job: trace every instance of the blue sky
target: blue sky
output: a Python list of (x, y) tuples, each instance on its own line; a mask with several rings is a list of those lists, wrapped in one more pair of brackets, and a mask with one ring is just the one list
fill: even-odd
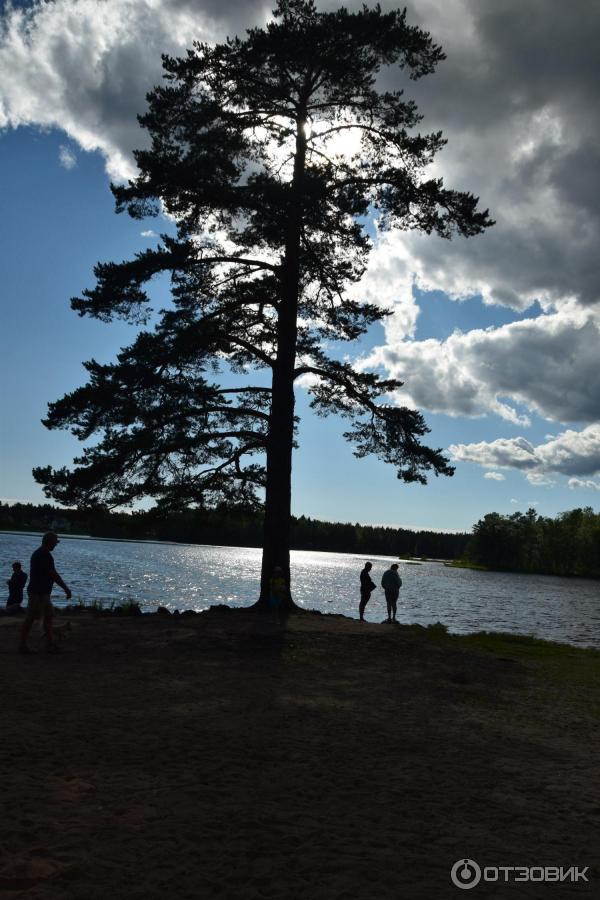
[[(545, 516), (578, 506), (600, 507), (600, 386), (597, 257), (598, 211), (574, 174), (591, 166), (598, 125), (583, 102), (594, 75), (585, 51), (590, 22), (580, 21), (578, 56), (558, 82), (544, 77), (545, 53), (559, 46), (565, 28), (560, 5), (552, 3), (549, 23), (528, 42), (506, 36), (491, 1), (478, 5), (452, 0), (453, 19), (444, 5), (430, 0), (414, 12), (448, 51), (444, 80), (414, 89), (420, 106), (450, 139), (439, 166), (449, 185), (475, 190), (499, 224), (487, 236), (454, 244), (412, 235), (380, 235), (363, 287), (365, 295), (394, 308), (394, 315), (355, 348), (358, 359), (406, 381), (398, 401), (418, 405), (432, 429), (428, 443), (449, 450), (457, 468), (454, 478), (432, 478), (428, 487), (401, 485), (392, 469), (373, 459), (357, 460), (342, 438), (343, 421), (313, 418), (302, 390), (298, 395), (301, 445), (294, 458), (294, 512), (324, 519), (466, 531), (487, 511), (509, 513), (532, 505)], [(2, 365), (0, 499), (41, 502), (43, 493), (30, 474), (33, 465), (68, 465), (80, 446), (69, 434), (47, 431), (41, 424), (48, 402), (84, 383), (83, 359), (108, 362), (136, 331), (120, 323), (106, 324), (76, 316), (68, 300), (93, 284), (92, 268), (97, 261), (126, 259), (155, 239), (141, 232), (165, 230), (165, 223), (142, 223), (115, 214), (109, 179), (133, 173), (131, 151), (141, 141), (134, 114), (143, 108), (143, 94), (160, 76), (160, 51), (184, 48), (187, 34), (201, 26), (207, 39), (244, 28), (261, 7), (257, 4), (231, 5), (223, 19), (213, 3), (158, 2), (150, 25), (142, 0), (108, 0), (102, 7), (87, 0), (56, 0), (54, 4), (29, 5), (29, 18), (4, 4), (0, 34), (0, 154), (2, 285), (0, 350)], [(474, 87), (465, 54), (483, 50), (493, 41), (497, 57)], [(463, 41), (467, 17), (475, 41), (466, 51)], [(138, 34), (136, 15), (150, 33)], [(113, 25), (118, 12), (128, 28)]]

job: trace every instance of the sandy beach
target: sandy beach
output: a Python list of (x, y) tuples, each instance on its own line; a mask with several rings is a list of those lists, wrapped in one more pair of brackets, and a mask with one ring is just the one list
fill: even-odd
[[(599, 897), (600, 774), (597, 763), (600, 728), (600, 653), (527, 641), (449, 637), (433, 629), (362, 623), (348, 618), (302, 613), (280, 627), (248, 611), (217, 608), (199, 615), (120, 617), (81, 612), (70, 615), (72, 627), (58, 655), (41, 652), (25, 657), (16, 654), (18, 619), (0, 618), (0, 650), (3, 672), (2, 755), (3, 777), (0, 896), (83, 900), (191, 898), (318, 900), (415, 900), (465, 896), (484, 898)], [(458, 890), (450, 880), (451, 866), (464, 857), (486, 866), (588, 866), (587, 883), (481, 883), (471, 891)]]

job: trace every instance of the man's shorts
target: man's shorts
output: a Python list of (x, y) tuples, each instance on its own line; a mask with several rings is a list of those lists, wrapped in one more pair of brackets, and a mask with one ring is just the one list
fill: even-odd
[(28, 615), (32, 616), (36, 619), (46, 615), (52, 615), (53, 609), (50, 596), (49, 594), (29, 593), (27, 611)]

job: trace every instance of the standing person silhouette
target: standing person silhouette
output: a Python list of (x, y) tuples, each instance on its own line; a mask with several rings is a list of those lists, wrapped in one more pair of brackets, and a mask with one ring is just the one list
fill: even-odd
[(399, 567), (395, 562), (390, 568), (383, 573), (381, 585), (384, 590), (386, 600), (388, 617), (386, 621), (389, 623), (396, 622), (397, 604), (400, 588), (403, 583), (398, 571)]
[(360, 593), (359, 616), (360, 621), (364, 621), (364, 614), (365, 608), (370, 598), (372, 592), (376, 586), (369, 575), (372, 568), (372, 562), (366, 562), (364, 567), (360, 574)]
[(71, 599), (72, 593), (55, 569), (54, 560), (51, 552), (59, 542), (58, 536), (53, 532), (48, 532), (43, 536), (41, 546), (31, 555), (28, 594), (29, 599), (26, 614), (21, 631), (19, 653), (31, 653), (27, 644), (27, 639), (34, 620), (43, 617), (43, 622), (48, 651), (53, 651), (57, 649), (53, 641), (52, 621), (53, 615), (53, 609), (50, 596), (54, 582), (58, 584), (65, 592), (67, 600)]
[(20, 611), (23, 600), (23, 590), (27, 580), (27, 576), (22, 570), (21, 562), (15, 561), (12, 565), (13, 573), (11, 577), (7, 582), (9, 590), (9, 596), (6, 605), (7, 610)]

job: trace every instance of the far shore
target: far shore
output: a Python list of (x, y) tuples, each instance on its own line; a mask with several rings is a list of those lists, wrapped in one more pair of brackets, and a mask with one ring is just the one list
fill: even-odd
[[(572, 574), (558, 574), (542, 572), (522, 572), (517, 570), (503, 569), (493, 569), (460, 559), (448, 559), (385, 554), (349, 551), (335, 551), (300, 548), (291, 547), (292, 551), (299, 552), (329, 553), (349, 556), (360, 559), (396, 559), (406, 565), (419, 565), (425, 563), (435, 563), (442, 564), (449, 568), (463, 569), (478, 572), (487, 572), (501, 574), (536, 576), (542, 576), (572, 580), (587, 580), (600, 581), (600, 576)], [(173, 546), (188, 546), (192, 547), (201, 546), (260, 550), (261, 546), (248, 546), (224, 544), (201, 544), (140, 538), (103, 537), (69, 532), (58, 532), (62, 540), (90, 540), (108, 542)], [(43, 531), (7, 530), (0, 530), (0, 534), (15, 535), (42, 536)]]
[[(195, 546), (226, 547), (231, 548), (261, 550), (261, 546), (251, 545), (210, 544), (206, 543), (201, 544), (178, 541), (169, 541), (146, 538), (125, 538), (100, 536), (57, 531), (62, 541), (67, 539), (142, 544), (156, 544), (170, 546)], [(412, 562), (416, 564), (423, 562), (450, 562), (450, 560), (429, 558), (396, 556), (388, 554), (364, 553), (359, 553), (355, 551), (335, 551), (292, 547), (291, 551), (302, 552), (328, 553), (346, 555), (362, 559), (369, 557), (381, 559), (397, 559), (403, 562)], [(41, 537), (45, 532), (41, 530), (0, 530), (0, 534), (37, 536)]]

